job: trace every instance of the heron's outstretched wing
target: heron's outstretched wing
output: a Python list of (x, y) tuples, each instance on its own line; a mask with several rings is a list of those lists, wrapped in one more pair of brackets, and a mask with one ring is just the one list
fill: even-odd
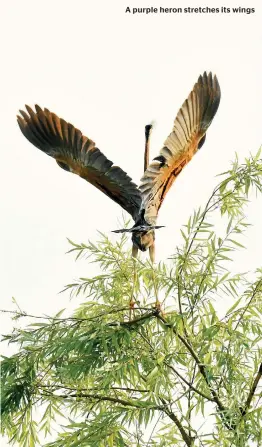
[(164, 143), (164, 147), (160, 150), (160, 155), (154, 159), (145, 172), (141, 180), (140, 189), (142, 196), (142, 200), (141, 211), (145, 210), (144, 217), (148, 224), (155, 225), (158, 212), (166, 194), (178, 175), (204, 142), (206, 132), (214, 117), (218, 108), (220, 100), (220, 88), (216, 76), (208, 75), (205, 73), (198, 80), (188, 98), (183, 104), (176, 117), (172, 131)]
[(30, 107), (26, 106), (28, 114), (20, 110), (21, 116), (17, 117), (20, 128), (25, 137), (36, 147), (55, 159), (59, 166), (66, 170), (77, 174), (95, 186), (116, 202), (132, 216), (135, 220), (138, 214), (141, 203), (141, 194), (137, 187), (122, 169), (116, 166), (102, 154), (93, 141), (83, 135), (81, 131), (49, 111), (48, 109), (42, 110), (37, 104), (35, 113)]

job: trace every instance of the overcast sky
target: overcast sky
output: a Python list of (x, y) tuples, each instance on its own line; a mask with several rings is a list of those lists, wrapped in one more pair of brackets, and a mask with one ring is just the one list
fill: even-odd
[[(86, 0), (47, 0), (43, 2), (30, 0), (4, 2), (2, 6), (1, 45), (1, 161), (0, 165), (2, 246), (1, 267), (1, 308), (16, 309), (10, 300), (13, 295), (23, 310), (33, 314), (52, 314), (69, 304), (68, 296), (57, 293), (73, 279), (94, 272), (86, 262), (75, 263), (73, 257), (63, 254), (69, 249), (66, 237), (78, 242), (97, 239), (97, 230), (107, 233), (116, 228), (122, 213), (121, 208), (87, 182), (59, 168), (54, 161), (29, 143), (22, 135), (16, 122), (16, 113), (26, 104), (46, 107), (74, 125), (93, 140), (106, 156), (124, 169), (137, 183), (142, 175), (144, 142), (144, 125), (153, 120), (157, 122), (151, 138), (152, 157), (157, 155), (166, 137), (170, 132), (177, 112), (200, 75), (206, 70), (216, 73), (221, 87), (222, 97), (218, 112), (208, 132), (206, 142), (201, 150), (184, 170), (170, 191), (160, 212), (158, 223), (167, 226), (157, 233), (157, 260), (166, 260), (180, 241), (179, 229), (187, 220), (194, 208), (204, 204), (217, 181), (215, 175), (228, 169), (236, 151), (241, 159), (257, 151), (261, 143), (261, 9), (259, 0), (240, 2), (226, 0), (227, 7), (253, 7), (257, 10), (252, 14), (134, 14), (125, 13), (126, 7), (205, 7), (207, 2), (167, 0), (158, 1)], [(248, 250), (237, 254), (237, 266), (241, 271), (261, 266), (262, 198), (248, 207), (249, 220), (253, 225), (245, 239)], [(1, 333), (12, 329), (14, 323), (6, 314), (1, 316)], [(208, 7), (222, 7), (224, 3), (209, 1)]]

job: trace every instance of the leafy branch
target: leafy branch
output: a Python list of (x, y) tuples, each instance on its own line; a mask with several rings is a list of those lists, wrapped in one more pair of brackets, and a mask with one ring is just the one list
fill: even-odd
[[(71, 253), (95, 263), (99, 271), (95, 277), (81, 277), (63, 288), (72, 296), (83, 296), (83, 301), (69, 317), (61, 312), (54, 316), (40, 316), (18, 310), (0, 310), (12, 316), (15, 326), (12, 332), (3, 336), (3, 340), (18, 347), (16, 354), (2, 359), (2, 432), (12, 442), (21, 447), (33, 447), (44, 444), (43, 436), (59, 431), (57, 439), (46, 445), (53, 447), (155, 446), (166, 447), (174, 445), (192, 447), (215, 446), (237, 447), (261, 442), (259, 394), (262, 374), (261, 326), (262, 312), (262, 267), (254, 272), (233, 274), (227, 266), (238, 250), (243, 248), (241, 237), (249, 225), (245, 217), (245, 210), (252, 191), (262, 192), (262, 162), (259, 151), (255, 156), (250, 156), (242, 165), (236, 160), (209, 197), (205, 206), (195, 211), (181, 231), (183, 241), (169, 260), (154, 266), (149, 262), (140, 260), (134, 265), (126, 235), (122, 236), (113, 243), (108, 236), (100, 233), (98, 241), (78, 244), (69, 240)], [(130, 317), (129, 301), (135, 290), (136, 303)], [(21, 328), (15, 324), (24, 322), (28, 317), (34, 322)], [(156, 293), (162, 308), (154, 308)], [(222, 217), (220, 226), (216, 225), (217, 217)], [(137, 282), (133, 284), (135, 267)]]

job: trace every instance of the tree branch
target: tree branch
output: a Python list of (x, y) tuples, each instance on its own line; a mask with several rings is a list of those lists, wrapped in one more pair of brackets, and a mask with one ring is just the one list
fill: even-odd
[[(257, 292), (260, 291), (260, 287), (262, 284), (262, 279), (258, 280), (254, 289), (248, 302), (245, 307), (241, 308), (242, 312), (238, 319), (234, 329), (234, 331), (236, 331), (244, 315), (248, 309), (253, 300), (256, 296)], [(231, 347), (231, 338), (225, 350), (223, 345), (222, 352), (224, 351), (226, 355), (228, 355)], [(226, 363), (224, 367), (222, 370), (222, 376), (218, 386), (220, 386), (222, 382), (222, 378), (225, 374), (226, 370)]]
[[(63, 389), (76, 392), (78, 391), (85, 392), (101, 390), (101, 388), (81, 388), (81, 390), (76, 389), (78, 388), (72, 388), (61, 384), (48, 385), (39, 383), (36, 385), (40, 388), (48, 388), (53, 390), (58, 389)], [(109, 390), (117, 390), (129, 392), (133, 392), (146, 393), (150, 392), (150, 390), (143, 389), (139, 389), (124, 387), (117, 387), (113, 386), (108, 389)]]
[(258, 386), (258, 384), (262, 376), (262, 363), (261, 363), (258, 371), (254, 380), (248, 396), (246, 402), (242, 411), (242, 416), (245, 416), (250, 406), (250, 405), (255, 393)]
[(262, 291), (260, 288), (262, 285), (262, 279), (259, 279), (251, 296), (248, 302), (244, 308), (243, 311), (240, 316), (236, 325), (234, 329), (236, 331), (244, 315), (248, 309), (253, 300), (256, 296), (257, 292), (258, 292)]
[(193, 438), (190, 437), (185, 430), (183, 426), (175, 414), (171, 411), (167, 409), (167, 404), (163, 398), (160, 398), (161, 402), (164, 404), (165, 408), (163, 410), (168, 417), (174, 422), (180, 432), (183, 439), (185, 443), (188, 447), (190, 447), (192, 446)]
[[(144, 408), (141, 404), (141, 399), (136, 399), (140, 402), (138, 403), (137, 403), (133, 401), (127, 401), (119, 398), (107, 396), (105, 396), (97, 394), (81, 393), (67, 394), (57, 394), (51, 393), (45, 392), (47, 393), (41, 393), (40, 395), (45, 397), (49, 397), (51, 396), (55, 398), (67, 399), (74, 398), (80, 398), (93, 400), (94, 399), (98, 401), (106, 401), (119, 404), (125, 406), (136, 407), (134, 408), (144, 409), (149, 408), (148, 403), (149, 402), (146, 402), (146, 406)], [(162, 411), (165, 409), (161, 406), (156, 406), (152, 404), (151, 408)]]
[(206, 399), (211, 402), (215, 402), (215, 400), (211, 397), (195, 388), (192, 384), (179, 373), (173, 366), (168, 364), (169, 363), (164, 362), (164, 364), (172, 370), (187, 386), (193, 391), (198, 394), (202, 397)]
[[(70, 321), (74, 322), (79, 323), (98, 319), (101, 315), (102, 316), (131, 309), (128, 307), (124, 307), (119, 309), (115, 309), (111, 311), (108, 311), (94, 317), (88, 318), (81, 318), (75, 317), (61, 318), (51, 317), (39, 316), (28, 314), (24, 312), (11, 311), (2, 309), (0, 309), (0, 312), (4, 313), (8, 313), (16, 315), (18, 317), (27, 317), (39, 319), (44, 319), (53, 321), (57, 323), (62, 322), (66, 322)], [(159, 311), (156, 309), (154, 309), (148, 312), (137, 318), (129, 321), (127, 321), (108, 323), (108, 326), (130, 326), (151, 317), (156, 315)], [(143, 310), (148, 310), (153, 308), (137, 308)]]
[(168, 321), (163, 317), (159, 314), (155, 316), (160, 320), (168, 327), (172, 329), (174, 333), (186, 347), (192, 356), (196, 363), (200, 372), (204, 379), (208, 387), (213, 398), (213, 400), (217, 405), (218, 408), (221, 413), (223, 419), (224, 419), (226, 427), (231, 430), (232, 430), (232, 428), (230, 424), (225, 420), (225, 416), (224, 415), (227, 410), (220, 400), (216, 392), (210, 384), (209, 381), (206, 371), (205, 365), (202, 363), (197, 354), (187, 340), (179, 334), (173, 326), (172, 324), (168, 323)]

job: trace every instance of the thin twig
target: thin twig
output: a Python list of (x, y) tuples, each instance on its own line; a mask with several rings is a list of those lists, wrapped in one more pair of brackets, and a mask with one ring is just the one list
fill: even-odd
[[(4, 313), (8, 313), (16, 315), (18, 317), (26, 317), (38, 319), (50, 320), (59, 322), (68, 321), (91, 321), (107, 315), (129, 310), (129, 307), (125, 307), (127, 306), (116, 309), (106, 310), (106, 311), (93, 317), (85, 318), (76, 317), (60, 318), (48, 316), (42, 316), (29, 314), (25, 312), (20, 311), (22, 312), (14, 311), (10, 310), (0, 309), (0, 312)], [(151, 307), (138, 307), (135, 309), (142, 310), (150, 310), (153, 308)]]
[(196, 388), (186, 379), (171, 365), (165, 362), (163, 363), (174, 372), (191, 390), (198, 394), (202, 397), (206, 399), (211, 402), (215, 402), (215, 400), (211, 397), (204, 393), (200, 391)]
[(189, 435), (191, 438), (191, 424), (192, 412), (191, 403), (192, 395), (192, 391), (193, 381), (194, 383), (197, 367), (196, 363), (195, 363), (192, 376), (191, 379), (189, 387), (188, 399), (187, 404), (188, 402), (188, 412), (189, 430)]
[(145, 447), (149, 447), (149, 444), (153, 436), (155, 430), (159, 422), (163, 415), (163, 412), (161, 412), (153, 428), (149, 437), (147, 441), (147, 443)]
[[(16, 311), (2, 310), (0, 308), (0, 312), (7, 313), (15, 314), (19, 317), (27, 317), (50, 320), (57, 322), (62, 322), (73, 321), (78, 323), (95, 320), (101, 316), (110, 314), (120, 312), (124, 310), (129, 310), (129, 307), (125, 307), (123, 308), (106, 312), (95, 317), (87, 318), (70, 317), (68, 318), (58, 318), (37, 316), (25, 313), (24, 312), (20, 313)], [(122, 321), (118, 322), (108, 323), (108, 326), (130, 326), (151, 317), (156, 315), (158, 312), (157, 308), (150, 311), (152, 312), (148, 312), (138, 318), (128, 321)], [(138, 308), (141, 309), (146, 309), (144, 310), (153, 309), (152, 308)]]
[(248, 309), (251, 303), (255, 297), (260, 288), (260, 287), (262, 284), (262, 279), (260, 279), (257, 283), (255, 288), (248, 303), (247, 304), (244, 308), (242, 313), (239, 318), (237, 323), (234, 329), (235, 332), (237, 329), (244, 315)]
[[(53, 391), (56, 387), (58, 389), (62, 389), (78, 392), (76, 391), (87, 392), (101, 390), (101, 388), (81, 388), (81, 390), (76, 389), (78, 388), (73, 388), (66, 386), (58, 384), (50, 385), (42, 384), (40, 383), (36, 385), (40, 388), (51, 388)], [(115, 387), (113, 386), (108, 389), (109, 390), (117, 390), (130, 392), (134, 392), (147, 393), (151, 391), (149, 390), (144, 389), (140, 389), (121, 387)]]
[(193, 439), (188, 435), (183, 426), (177, 417), (172, 411), (167, 408), (167, 404), (163, 398), (160, 398), (161, 402), (164, 404), (166, 408), (163, 410), (168, 417), (173, 421), (179, 430), (184, 441), (187, 446), (190, 447), (192, 446), (192, 443)]

